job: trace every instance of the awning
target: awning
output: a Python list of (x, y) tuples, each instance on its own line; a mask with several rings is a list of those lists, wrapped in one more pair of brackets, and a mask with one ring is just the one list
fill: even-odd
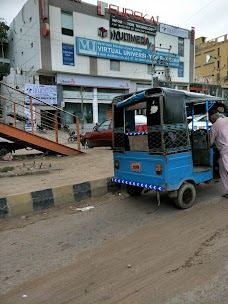
[(134, 94), (130, 97), (122, 101), (118, 102), (116, 106), (119, 107), (121, 107), (129, 105), (135, 102), (141, 101), (145, 99), (146, 98), (145, 94), (145, 90), (144, 92), (141, 92), (137, 94)]

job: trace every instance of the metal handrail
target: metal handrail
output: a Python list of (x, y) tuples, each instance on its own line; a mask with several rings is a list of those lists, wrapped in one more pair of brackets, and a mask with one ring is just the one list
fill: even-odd
[[(17, 107), (29, 110), (30, 114), (31, 128), (31, 133), (34, 134), (36, 130), (35, 131), (34, 125), (35, 127), (34, 115), (38, 118), (39, 114), (41, 118), (41, 113), (33, 109), (33, 105), (32, 103), (33, 99), (38, 101), (42, 104), (43, 104), (52, 108), (60, 114), (62, 112), (71, 117), (72, 121), (75, 121), (75, 130), (78, 137), (77, 140), (77, 145), (79, 152), (80, 150), (80, 133), (79, 120), (78, 116), (77, 116), (48, 103), (21, 91), (10, 86), (0, 81), (0, 84), (9, 88), (25, 96), (29, 96), (29, 105), (28, 105), (24, 103), (23, 105), (16, 101), (11, 98), (6, 97), (2, 95), (0, 95), (0, 99), (1, 98), (10, 102), (11, 102), (12, 106), (13, 118), (13, 126), (17, 128), (17, 117), (20, 113), (20, 110), (17, 114)], [(49, 129), (53, 127), (54, 134), (55, 140), (53, 140), (57, 143), (59, 143), (59, 138), (63, 140), (63, 141), (67, 139), (63, 136), (61, 136), (61, 132), (59, 132), (59, 128), (60, 130), (62, 124), (58, 122), (58, 118), (56, 113), (54, 114), (53, 115), (53, 119), (47, 116), (45, 119), (45, 125), (43, 122), (42, 125), (43, 127)], [(45, 138), (45, 132), (41, 134), (37, 134), (38, 132), (35, 134)]]

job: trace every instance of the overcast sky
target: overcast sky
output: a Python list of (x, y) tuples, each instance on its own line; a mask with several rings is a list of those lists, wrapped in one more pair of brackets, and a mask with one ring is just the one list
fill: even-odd
[[(173, 1), (167, 0), (154, 1), (146, 0), (135, 0), (134, 2), (131, 0), (109, 0), (111, 1), (103, 0), (105, 2), (141, 12), (155, 17), (158, 16), (161, 23), (166, 23), (174, 26), (178, 26), (187, 29), (191, 29), (191, 27), (195, 27), (196, 33), (196, 38), (202, 36), (207, 37), (207, 40), (215, 38), (223, 35), (228, 34), (228, 0), (171, 0)], [(0, 18), (4, 18), (9, 25), (27, 0), (0, 0)], [(97, 1), (95, 0), (82, 0), (82, 2), (92, 3), (96, 5)], [(63, 0), (68, 1), (70, 0)]]

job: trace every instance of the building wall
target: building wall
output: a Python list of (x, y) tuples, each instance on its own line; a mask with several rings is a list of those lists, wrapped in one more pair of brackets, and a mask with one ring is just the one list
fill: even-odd
[[(104, 16), (97, 15), (97, 6), (86, 3), (79, 3), (68, 0), (45, 0), (39, 1), (29, 0), (14, 20), (11, 26), (10, 58), (13, 67), (20, 67), (27, 77), (26, 82), (34, 82), (39, 83), (39, 75), (54, 75), (57, 85), (63, 87), (57, 91), (62, 93), (58, 98), (58, 105), (64, 105), (71, 111), (75, 110), (79, 111), (82, 100), (80, 94), (67, 91), (66, 85), (83, 86), (86, 95), (84, 101), (85, 115), (90, 114), (90, 107), (94, 113), (97, 108), (99, 113), (95, 114), (94, 123), (101, 118), (107, 118), (104, 113), (109, 109), (113, 96), (121, 94), (118, 90), (122, 89), (124, 94), (125, 90), (134, 91), (150, 87), (153, 74), (154, 85), (157, 86), (161, 83), (177, 88), (188, 88), (189, 83), (193, 81), (191, 69), (193, 56), (190, 38), (190, 31), (169, 26), (170, 32), (163, 33), (158, 24), (156, 36), (123, 29), (110, 28), (110, 16), (107, 8)], [(115, 44), (126, 47), (134, 48), (135, 53), (139, 47), (146, 53), (149, 59), (147, 63), (120, 61), (120, 71), (115, 71), (110, 68), (111, 60), (89, 56), (77, 54), (76, 36)], [(177, 33), (184, 33), (184, 56), (179, 59), (184, 65), (183, 76), (178, 76), (178, 67), (156, 65), (150, 57), (152, 45), (148, 45), (127, 41), (110, 39), (113, 30), (146, 38), (155, 46), (155, 52), (165, 52), (169, 61), (172, 56), (178, 56), (178, 37), (183, 37)], [(61, 10), (73, 12), (73, 36), (63, 35), (61, 30)], [(72, 45), (74, 64), (69, 65), (63, 64), (63, 44)], [(105, 38), (98, 35), (98, 30), (101, 26), (109, 32)], [(110, 88), (110, 92), (106, 94), (96, 92), (98, 88)], [(63, 83), (57, 80), (61, 77), (68, 79), (72, 79), (72, 83)], [(43, 26), (50, 27), (50, 33), (46, 35), (42, 33)], [(45, 3), (47, 5), (44, 18), (42, 7)], [(87, 87), (93, 90), (86, 92)], [(150, 70), (154, 65), (153, 73)], [(83, 114), (79, 112), (78, 117)]]
[(9, 41), (8, 56), (11, 61), (11, 67), (15, 68), (19, 67), (24, 75), (32, 78), (37, 70), (41, 69), (40, 44), (40, 34), (39, 11), (39, 2), (32, 0), (28, 0), (25, 4), (22, 9), (19, 13), (14, 19), (10, 26), (9, 35)]
[[(96, 15), (95, 16), (87, 15), (77, 12), (73, 12), (74, 32), (74, 36), (61, 35), (61, 8), (54, 6), (49, 6), (51, 38), (51, 54), (52, 70), (68, 73), (74, 73), (86, 75), (93, 75), (118, 78), (128, 78), (132, 80), (143, 80), (150, 83), (151, 76), (148, 72), (147, 64), (134, 63), (123, 61), (120, 62), (120, 71), (114, 71), (110, 70), (110, 61), (107, 59), (95, 58), (87, 56), (83, 56), (75, 54), (75, 65), (71, 66), (63, 65), (62, 50), (62, 43), (74, 45), (74, 51), (76, 47), (75, 37), (83, 37), (96, 40), (111, 42), (122, 45), (147, 49), (148, 45), (141, 45), (124, 41), (118, 42), (110, 38), (110, 31), (114, 29), (109, 27), (109, 20)], [(170, 67), (170, 74), (173, 82), (189, 83), (189, 69), (190, 39), (185, 39), (184, 52), (184, 57), (179, 58), (184, 64), (184, 77), (178, 77), (178, 69)], [(178, 37), (157, 32), (155, 38), (155, 42), (158, 51), (168, 52), (168, 47), (172, 46), (170, 53), (178, 54)], [(98, 35), (98, 27), (103, 27), (108, 30), (108, 36), (104, 38), (100, 38)], [(136, 34), (143, 37), (143, 33), (139, 33), (127, 30), (121, 30), (127, 33)], [(95, 73), (91, 69), (91, 60), (97, 68)], [(165, 72), (165, 68), (157, 66), (154, 68)], [(156, 74), (159, 77), (163, 74)], [(162, 76), (160, 80), (164, 80)], [(161, 48), (158, 47), (161, 43)], [(87, 27), (89, 23), (91, 26)]]
[(201, 37), (196, 40), (195, 65), (195, 82), (200, 83), (215, 85), (228, 85), (228, 34), (206, 42), (206, 37)]

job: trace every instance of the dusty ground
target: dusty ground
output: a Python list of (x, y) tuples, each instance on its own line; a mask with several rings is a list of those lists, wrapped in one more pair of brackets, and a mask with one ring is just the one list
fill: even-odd
[(77, 212), (75, 206), (71, 206), (61, 209), (54, 208), (47, 213), (38, 214), (29, 216), (25, 219), (17, 218), (17, 226), (14, 218), (0, 223), (0, 241), (1, 245), (0, 258), (0, 304), (52, 304), (96, 304), (217, 304), (227, 304), (228, 292), (228, 226), (227, 199), (220, 197), (221, 186), (219, 182), (209, 185), (200, 185), (197, 189), (197, 197), (195, 205), (190, 209), (183, 211), (177, 210), (173, 206), (165, 193), (161, 196), (161, 206), (157, 209), (156, 195), (150, 192), (139, 197), (129, 197), (125, 192), (115, 196), (108, 194), (102, 198), (85, 202), (83, 204), (91, 204), (95, 207), (92, 211), (84, 212)]
[[(85, 201), (79, 206), (72, 205), (57, 207), (22, 217), (9, 218), (0, 222), (0, 304), (52, 304), (96, 304), (212, 304), (227, 304), (228, 294), (228, 199), (221, 198), (221, 182), (208, 185), (203, 184), (197, 187), (197, 197), (195, 205), (190, 209), (183, 211), (175, 209), (165, 193), (161, 195), (161, 206), (157, 209), (156, 196), (152, 192), (136, 197), (130, 197), (124, 192)], [(85, 151), (84, 155), (72, 157), (54, 157), (41, 154), (30, 155), (34, 152), (17, 151), (12, 161), (0, 161), (0, 168), (13, 166), (14, 170), (7, 173), (1, 173), (0, 182), (0, 197), (10, 194), (26, 192), (67, 184), (71, 184), (113, 175), (112, 149), (107, 148), (93, 148)], [(87, 212), (79, 212), (76, 208), (92, 204), (95, 208)]]
[(75, 184), (86, 181), (99, 179), (105, 177), (109, 177), (113, 175), (113, 151), (108, 147), (104, 148), (82, 149), (83, 154), (75, 156), (47, 156), (37, 151), (33, 150), (29, 151), (25, 150), (19, 150), (14, 153), (12, 161), (6, 161), (0, 160), (0, 169), (10, 167), (14, 168), (8, 172), (0, 172), (0, 181), (1, 185), (0, 190), (0, 197), (2, 197), (13, 194), (24, 193), (70, 184)]

